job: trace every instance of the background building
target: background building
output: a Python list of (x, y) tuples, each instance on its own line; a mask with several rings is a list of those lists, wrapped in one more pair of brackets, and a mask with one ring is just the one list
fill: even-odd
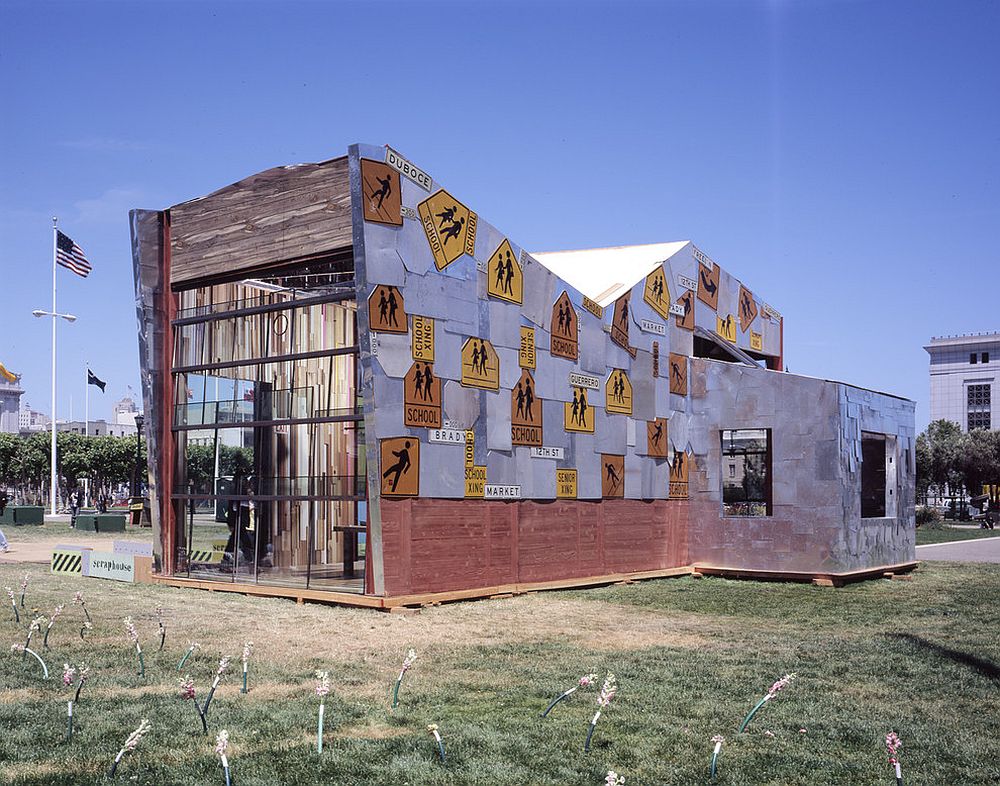
[(935, 337), (923, 348), (930, 354), (930, 421), (944, 419), (957, 423), (964, 432), (977, 428), (1000, 429), (1000, 404), (996, 382), (1000, 369), (1000, 333), (989, 333), (941, 337)]
[(17, 434), (20, 430), (20, 398), (25, 392), (20, 385), (20, 375), (16, 375), (16, 381), (10, 382), (4, 377), (0, 375), (0, 432)]
[(133, 416), (132, 423), (109, 423), (103, 419), (90, 420), (87, 429), (83, 421), (74, 420), (57, 422), (57, 431), (84, 434), (91, 436), (111, 436), (124, 437), (137, 435)]

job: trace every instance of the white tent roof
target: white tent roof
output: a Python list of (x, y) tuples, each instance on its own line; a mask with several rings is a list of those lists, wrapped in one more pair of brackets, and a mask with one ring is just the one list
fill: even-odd
[(592, 300), (605, 308), (624, 292), (646, 277), (658, 265), (687, 245), (689, 241), (537, 253), (530, 255), (548, 269)]

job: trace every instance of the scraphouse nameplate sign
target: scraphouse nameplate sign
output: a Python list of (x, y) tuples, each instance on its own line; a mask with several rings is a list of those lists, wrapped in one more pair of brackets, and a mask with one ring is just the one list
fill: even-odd
[(391, 148), (387, 146), (386, 149), (385, 162), (390, 166), (425, 190), (431, 192), (432, 182), (430, 176)]
[(462, 430), (447, 428), (441, 428), (437, 429), (431, 429), (428, 433), (428, 439), (430, 442), (444, 444), (456, 444), (460, 445), (465, 444), (465, 432)]
[(440, 190), (427, 199), (418, 204), (418, 211), (437, 269), (442, 270), (465, 253), (474, 258), (477, 215), (445, 191)]
[(416, 361), (404, 377), (404, 425), (415, 427), (439, 429), (442, 425), (441, 396), (441, 381), (434, 375), (432, 364)]
[(402, 226), (400, 176), (398, 171), (384, 163), (367, 159), (361, 159), (361, 173), (363, 196), (363, 215), (365, 220), (374, 222)]
[(536, 398), (534, 380), (527, 369), (523, 369), (520, 379), (511, 392), (511, 439), (513, 445), (532, 446), (541, 446), (543, 433), (542, 402)]
[(671, 301), (671, 297), (663, 264), (661, 264), (646, 276), (643, 294), (644, 301), (666, 320), (669, 315), (669, 308)]
[(499, 390), (499, 358), (491, 343), (487, 340), (473, 337), (467, 340), (462, 349), (461, 368), (462, 372), (461, 385), (491, 390)]
[(523, 301), (523, 278), (521, 267), (513, 253), (512, 248), (508, 240), (504, 239), (488, 261), (486, 268), (488, 295), (520, 305)]
[(550, 328), (551, 339), (550, 344), (550, 354), (560, 357), (576, 361), (578, 357), (578, 320), (576, 312), (569, 298), (568, 294), (564, 291), (557, 300), (553, 307), (552, 318)]
[(596, 390), (600, 390), (600, 378), (598, 377), (575, 372), (571, 372), (568, 376), (568, 381), (571, 386), (586, 388)]
[(388, 497), (419, 496), (419, 440), (408, 436), (383, 439), (380, 442), (381, 495)]
[(675, 323), (677, 327), (693, 331), (695, 326), (694, 292), (691, 290), (686, 290), (678, 299), (675, 305), (680, 308), (681, 313), (675, 315)]
[(758, 314), (758, 309), (751, 293), (741, 283), (740, 288), (738, 304), (740, 331), (746, 332)]
[(625, 371), (621, 369), (614, 369), (610, 374), (605, 387), (606, 401), (605, 408), (608, 413), (632, 415), (632, 385)]
[(521, 489), (519, 485), (507, 485), (485, 484), (485, 499), (500, 500), (516, 500), (521, 498)]
[(572, 432), (594, 433), (594, 418), (592, 409), (587, 399), (586, 389), (578, 387), (574, 389), (572, 401), (564, 403), (564, 430)]
[(435, 346), (434, 320), (427, 317), (413, 315), (411, 329), (411, 352), (413, 360), (418, 360), (433, 363)]
[(94, 551), (86, 548), (82, 553), (83, 557), (82, 566), (82, 575), (94, 578), (101, 578), (127, 582), (135, 582), (135, 572), (134, 555), (112, 552)]
[(536, 356), (535, 331), (533, 327), (527, 327), (521, 326), (520, 331), (519, 358), (519, 365), (523, 368), (535, 369), (536, 365)]
[(564, 449), (561, 447), (532, 447), (530, 450), (530, 458), (555, 459), (560, 460), (564, 459)]
[(376, 285), (368, 299), (369, 328), (373, 331), (404, 334), (408, 332), (407, 318), (402, 293), (392, 285)]
[(557, 499), (577, 499), (577, 470), (573, 469), (556, 469)]

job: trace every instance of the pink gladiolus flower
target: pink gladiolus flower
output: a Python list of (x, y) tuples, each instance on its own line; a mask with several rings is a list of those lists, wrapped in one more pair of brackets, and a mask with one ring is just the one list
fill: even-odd
[(596, 674), (588, 674), (580, 677), (578, 684), (582, 688), (588, 687), (592, 685), (596, 682), (597, 676)]
[(187, 674), (185, 677), (179, 681), (180, 690), (182, 699), (188, 700), (195, 698), (195, 688), (194, 681)]
[(221, 730), (217, 737), (215, 753), (221, 757), (225, 757), (228, 749), (229, 736), (227, 730)]
[(315, 689), (316, 695), (320, 697), (325, 697), (329, 692), (330, 688), (329, 671), (316, 670), (316, 676), (318, 683)]
[(605, 780), (605, 786), (624, 786), (625, 782), (625, 778), (612, 770), (608, 770)]
[(616, 676), (612, 673), (608, 672), (600, 692), (597, 702), (602, 708), (606, 708), (610, 704), (617, 692)]
[(74, 681), (76, 673), (76, 668), (65, 662), (64, 667), (63, 680), (64, 686), (70, 686)]
[(895, 763), (898, 751), (902, 747), (902, 743), (896, 732), (887, 733), (885, 740), (890, 757), (890, 762)]
[(723, 743), (725, 742), (725, 738), (721, 735), (716, 735), (712, 737), (711, 742), (714, 743)]
[(128, 637), (132, 642), (133, 644), (138, 646), (139, 640), (139, 636), (131, 616), (127, 616), (123, 621), (126, 633)]
[(773, 684), (768, 692), (769, 697), (773, 697), (791, 683), (794, 679), (796, 675), (794, 674), (787, 674)]
[(415, 661), (417, 657), (415, 650), (411, 648), (404, 659), (402, 666), (402, 673), (408, 671)]

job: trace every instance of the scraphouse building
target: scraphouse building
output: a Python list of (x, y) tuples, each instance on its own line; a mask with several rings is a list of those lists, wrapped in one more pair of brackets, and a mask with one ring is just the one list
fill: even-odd
[(353, 145), (345, 158), (269, 170), (167, 210), (135, 210), (130, 213), (158, 580), (171, 584), (320, 599), (378, 607), (691, 572), (838, 582), (914, 566), (914, 404), (899, 397), (782, 372), (783, 319), (777, 310), (689, 242), (539, 254), (528, 253), (412, 162), (387, 146)]

